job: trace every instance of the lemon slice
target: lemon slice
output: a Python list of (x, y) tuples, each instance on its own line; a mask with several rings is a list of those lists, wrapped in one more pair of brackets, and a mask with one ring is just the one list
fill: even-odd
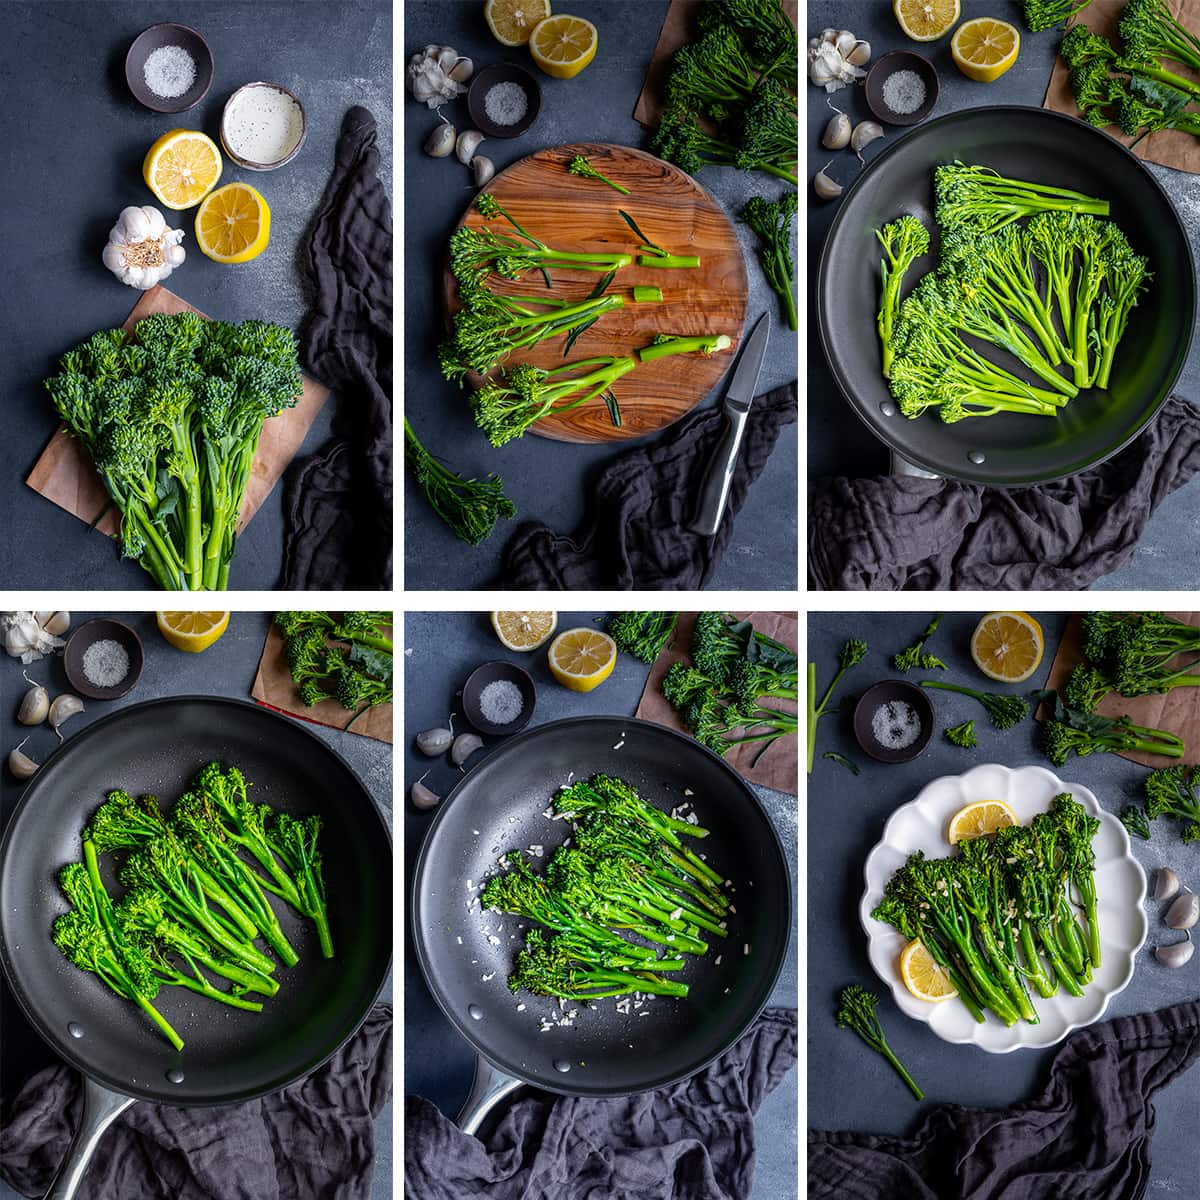
[(204, 254), (215, 261), (223, 263), (243, 263), (256, 258), (268, 245), (270, 233), (270, 209), (262, 195), (250, 185), (239, 182), (229, 184), (210, 194), (204, 201), (196, 215), (195, 232), (198, 245)]
[(614, 642), (606, 633), (587, 627), (578, 627), (561, 633), (550, 645), (548, 659), (550, 670), (559, 683), (574, 691), (589, 692), (606, 680), (612, 672), (616, 660), (617, 650)]
[(951, 43), (952, 56), (960, 71), (969, 78), (978, 82), (993, 82), (1006, 72), (1017, 60), (1020, 44), (1019, 30), (1013, 25), (1000, 19), (983, 17), (966, 21), (955, 31)]
[(536, 25), (551, 14), (550, 0), (487, 0), (484, 11), (484, 15), (490, 30), (498, 42), (509, 47), (517, 47), (527, 44)]
[(900, 973), (906, 988), (919, 999), (937, 1003), (956, 997), (958, 993), (945, 970), (938, 964), (920, 940), (914, 940), (907, 945), (900, 958)]
[(960, 0), (893, 0), (893, 12), (902, 30), (910, 39), (920, 42), (936, 40), (949, 31), (960, 17)]
[(215, 186), (222, 174), (222, 161), (219, 149), (213, 140), (200, 131), (177, 129), (163, 135), (149, 149), (143, 163), (143, 179), (160, 203), (173, 210), (187, 209), (199, 203)]
[(596, 53), (598, 42), (598, 32), (593, 24), (585, 19), (564, 14), (546, 18), (535, 27), (529, 41), (530, 51), (535, 61), (543, 71), (554, 78), (569, 79), (577, 75), (591, 63)]
[(161, 611), (156, 613), (157, 625), (164, 638), (176, 649), (192, 653), (198, 653), (206, 649), (218, 640), (228, 628), (230, 612)]
[(992, 680), (1009, 683), (1021, 683), (1031, 678), (1041, 663), (1044, 653), (1044, 635), (1037, 621), (1025, 612), (992, 612), (981, 618), (972, 636), (970, 647), (973, 660), (980, 671)]
[(985, 800), (971, 803), (959, 810), (950, 821), (947, 837), (950, 844), (956, 844), (960, 841), (992, 834), (1001, 828), (1018, 824), (1016, 815), (1007, 803), (997, 800)]
[(557, 614), (553, 612), (513, 611), (493, 611), (490, 615), (492, 626), (498, 638), (507, 649), (520, 652), (531, 651), (539, 647), (554, 634), (557, 626)]

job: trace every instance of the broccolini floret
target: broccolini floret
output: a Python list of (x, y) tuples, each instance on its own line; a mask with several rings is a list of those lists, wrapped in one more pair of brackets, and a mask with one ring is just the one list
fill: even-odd
[(930, 244), (929, 230), (914, 216), (905, 214), (874, 232), (885, 252), (881, 262), (882, 289), (877, 319), (877, 326), (882, 350), (882, 372), (885, 377), (889, 375), (893, 353), (891, 343), (904, 275), (915, 260), (928, 253)]
[(879, 999), (877, 995), (858, 985), (850, 985), (842, 990), (836, 1018), (839, 1027), (853, 1030), (863, 1041), (887, 1060), (901, 1077), (918, 1100), (924, 1100), (924, 1093), (890, 1048), (875, 1012)]

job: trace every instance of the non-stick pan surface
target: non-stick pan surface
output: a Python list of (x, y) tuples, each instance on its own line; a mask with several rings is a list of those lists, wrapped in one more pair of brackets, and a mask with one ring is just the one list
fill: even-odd
[[(688, 737), (652, 723), (618, 717), (581, 717), (546, 724), (508, 741), (483, 760), (446, 798), (423, 844), (414, 875), (412, 913), (415, 949), (429, 988), (447, 1017), (480, 1054), (509, 1074), (544, 1090), (577, 1095), (621, 1094), (664, 1086), (699, 1070), (737, 1040), (767, 1002), (786, 955), (792, 910), (792, 886), (784, 853), (769, 818), (750, 788), (727, 764)], [(597, 773), (619, 775), (665, 811), (688, 802), (711, 835), (692, 847), (735, 885), (728, 939), (711, 938), (710, 954), (681, 973), (692, 989), (686, 1000), (656, 998), (623, 1016), (610, 998), (590, 1008), (577, 1003), (574, 1022), (540, 1032), (541, 1020), (562, 1018), (557, 1001), (509, 991), (505, 980), (524, 935), (515, 916), (479, 911), (478, 890), (504, 851), (541, 846), (546, 858), (569, 834), (569, 825), (544, 816), (559, 785)]]
[[(918, 466), (948, 477), (997, 486), (1021, 486), (1070, 476), (1115, 454), (1139, 433), (1167, 399), (1186, 358), (1196, 318), (1195, 276), (1186, 233), (1168, 198), (1145, 166), (1114, 138), (1078, 120), (1046, 110), (1020, 107), (992, 107), (964, 110), (917, 127), (873, 160), (842, 200), (821, 255), (817, 292), (820, 335), (833, 375), (857, 414), (880, 439)], [(938, 244), (933, 215), (933, 168), (956, 160), (992, 167), (1003, 175), (1052, 184), (1110, 200), (1111, 218), (1125, 231), (1136, 252), (1148, 257), (1153, 279), (1134, 312), (1118, 352), (1109, 390), (1081, 392), (1055, 419), (1006, 414), (945, 425), (931, 412), (911, 421), (898, 412), (880, 370), (875, 324), (879, 293), (879, 247), (873, 231), (904, 212), (912, 212), (934, 232), (931, 254), (916, 261), (905, 279), (905, 295), (937, 260)], [(1001, 351), (989, 350), (999, 361), (1032, 378)]]
[[(131, 706), (92, 724), (69, 740), (33, 778), (0, 843), (0, 958), (13, 991), (32, 1024), (59, 1055), (108, 1087), (143, 1099), (177, 1105), (232, 1103), (275, 1091), (319, 1066), (359, 1027), (386, 980), (391, 950), (391, 854), (388, 830), (371, 798), (344, 760), (299, 724), (252, 704), (210, 697), (180, 697)], [(257, 1014), (229, 1008), (177, 988), (163, 988), (155, 1003), (186, 1041), (177, 1054), (135, 1006), (115, 996), (98, 979), (69, 965), (49, 940), (52, 921), (67, 907), (54, 879), (62, 864), (80, 859), (80, 828), (110, 788), (158, 795), (168, 809), (198, 768), (212, 760), (238, 765), (252, 783), (252, 798), (302, 814), (319, 813), (323, 819), (321, 842), (335, 959), (323, 959), (311, 925), (271, 898), (286, 933), (301, 957), (296, 968), (276, 967), (280, 990)]]

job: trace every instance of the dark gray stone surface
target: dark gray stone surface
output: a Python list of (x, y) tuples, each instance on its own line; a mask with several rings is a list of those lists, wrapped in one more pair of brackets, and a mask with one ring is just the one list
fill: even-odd
[[(427, 785), (442, 796), (449, 792), (460, 773), (446, 759), (432, 760), (417, 751), (413, 740), (420, 730), (445, 725), (449, 712), (459, 713), (458, 694), (469, 673), (482, 662), (498, 658), (516, 661), (533, 675), (537, 690), (534, 724), (582, 714), (634, 714), (649, 668), (626, 655), (620, 655), (609, 679), (591, 694), (576, 694), (560, 686), (549, 673), (544, 648), (527, 655), (508, 652), (496, 639), (486, 613), (410, 613), (406, 614), (404, 633), (405, 673), (404, 792), (428, 770)], [(405, 1091), (426, 1097), (453, 1118), (466, 1098), (474, 1068), (473, 1052), (452, 1028), (428, 991), (406, 935), (404, 990), (405, 1018)], [(761, 1107), (756, 1121), (757, 1163), (752, 1200), (785, 1200), (795, 1194), (797, 1118), (797, 1085), (790, 1074)], [(778, 829), (790, 862), (796, 863), (796, 798), (755, 787)], [(431, 817), (406, 803), (404, 817), (406, 889), (411, 887), (411, 872)], [(795, 1008), (797, 992), (796, 930), (793, 926), (788, 955), (770, 1005)], [(559, 613), (559, 630), (592, 624), (598, 613)], [(485, 737), (485, 749), (500, 740)], [(454, 728), (465, 728), (459, 717)]]
[[(12, 587), (141, 588), (151, 581), (134, 561), (121, 561), (114, 546), (23, 483), (57, 424), (54, 410), (41, 384), (65, 351), (96, 330), (121, 325), (140, 295), (117, 282), (99, 260), (109, 231), (123, 206), (156, 203), (141, 177), (142, 158), (154, 140), (174, 128), (199, 128), (217, 140), (222, 106), (238, 85), (254, 80), (278, 81), (296, 92), (307, 109), (307, 142), (294, 162), (272, 173), (245, 172), (226, 159), (220, 183), (242, 179), (258, 187), (272, 208), (271, 245), (252, 263), (231, 266), (210, 262), (195, 245), (194, 210), (167, 214), (169, 225), (184, 229), (187, 260), (165, 285), (214, 318), (275, 320), (298, 329), (308, 307), (300, 256), (305, 231), (331, 170), (343, 114), (356, 103), (371, 109), (379, 122), (383, 180), (391, 186), (391, 4), (384, 0), (308, 0), (262, 3), (245, 0), (183, 0), (173, 5), (89, 0), (5, 2), (5, 69), (0, 75), (0, 160), (7, 180), (0, 203), (0, 243), (6, 247), (8, 266), (0, 307), (5, 349), (0, 358), (0, 387), (7, 417), (0, 445), (0, 500), (5, 517), (0, 543), (0, 575)], [(150, 24), (169, 20), (188, 24), (203, 32), (214, 54), (214, 82), (206, 99), (187, 113), (155, 115), (132, 99), (124, 80), (124, 55), (135, 36)], [(281, 489), (275, 489), (240, 539), (230, 578), (233, 589), (266, 589), (275, 587), (281, 568), (283, 528)], [(328, 438), (332, 399), (311, 429), (299, 454), (310, 454)]]
[[(891, 813), (934, 778), (961, 773), (980, 763), (1048, 765), (1036, 745), (1032, 720), (1003, 733), (990, 726), (979, 703), (964, 695), (931, 692), (938, 731), (925, 752), (910, 764), (887, 766), (868, 758), (855, 743), (849, 711), (820, 721), (816, 763), (808, 788), (808, 1119), (810, 1127), (908, 1136), (936, 1103), (998, 1108), (1030, 1099), (1044, 1087), (1054, 1048), (998, 1055), (940, 1041), (924, 1023), (905, 1019), (870, 966), (858, 913), (863, 888), (862, 867)], [(823, 690), (836, 667), (839, 648), (848, 636), (866, 639), (870, 652), (865, 661), (846, 675), (835, 696), (858, 695), (878, 679), (896, 677), (889, 658), (920, 635), (929, 614), (833, 613), (808, 617), (808, 656), (817, 663), (818, 686)], [(1195, 1140), (1195, 1118), (1200, 1097), (1200, 1072), (1194, 1069), (1156, 1096), (1157, 1124), (1151, 1148), (1152, 1195), (1193, 1196), (1200, 1161)], [(1112, 999), (1105, 1019), (1162, 1008), (1200, 997), (1200, 979), (1194, 959), (1189, 969), (1171, 971), (1156, 964), (1148, 949), (1158, 941), (1176, 940), (1158, 919), (1158, 905), (1149, 904), (1149, 945), (1138, 954), (1134, 977), (1126, 990)], [(838, 990), (855, 981), (882, 994), (879, 1016), (890, 1044), (926, 1092), (926, 1103), (917, 1105), (886, 1062), (833, 1020)], [(1073, 758), (1056, 774), (1091, 789), (1105, 808), (1115, 813), (1137, 797), (1146, 769), (1117, 756)], [(989, 686), (971, 662), (968, 645), (978, 614), (952, 614), (946, 616), (928, 648), (948, 664), (947, 680), (988, 691)], [(1166, 822), (1155, 822), (1151, 842), (1134, 841), (1134, 853), (1149, 874), (1159, 865), (1172, 865), (1194, 890), (1200, 879), (1194, 847), (1184, 846)], [(1049, 649), (1028, 690), (1043, 686), (1067, 616), (1038, 613)], [(975, 717), (979, 747), (968, 751), (946, 742), (940, 730)], [(860, 765), (860, 777), (821, 755), (828, 750), (844, 753)], [(854, 1086), (830, 1086), (830, 1080), (855, 1080)], [(913, 682), (930, 676), (911, 671)]]
[[(557, 443), (531, 435), (495, 451), (473, 424), (463, 393), (441, 377), (435, 351), (443, 331), (442, 274), (446, 240), (473, 196), (469, 174), (454, 160), (432, 160), (421, 149), (438, 120), (434, 113), (405, 95), (404, 118), (406, 331), (405, 394), (408, 414), (424, 444), (467, 477), (498, 471), (519, 513), (515, 521), (501, 523), (487, 544), (473, 549), (455, 538), (429, 507), (411, 477), (405, 491), (406, 586), (411, 589), (481, 588), (497, 580), (504, 545), (521, 520), (540, 520), (559, 533), (572, 533), (586, 514), (589, 480), (629, 443), (586, 446)], [(405, 6), (405, 54), (410, 54), (430, 42), (447, 43), (473, 58), (477, 70), (487, 63), (510, 60), (533, 70), (542, 89), (542, 110), (531, 130), (512, 140), (489, 139), (482, 149), (499, 171), (540, 148), (581, 140), (608, 141), (645, 148), (650, 137), (631, 117), (667, 8), (666, 0), (575, 0), (569, 11), (593, 21), (600, 35), (595, 61), (574, 80), (561, 81), (542, 75), (525, 50), (505, 50), (490, 36), (479, 5), (456, 0), (410, 0)], [(797, 430), (788, 425), (740, 513), (729, 549), (710, 586), (717, 588), (789, 589), (796, 586)], [(780, 300), (768, 289), (756, 260), (753, 233), (736, 222), (750, 284), (748, 320), (769, 307), (774, 325), (760, 380), (760, 392), (796, 379), (797, 338), (781, 324)], [(698, 180), (733, 214), (756, 191), (773, 197), (784, 189), (777, 181), (728, 169), (707, 169)], [(461, 131), (471, 126), (464, 97), (440, 110)]]
[[(158, 633), (154, 613), (114, 614), (131, 626), (142, 640), (145, 658), (142, 676), (129, 695), (115, 702), (86, 701), (86, 709), (62, 728), (68, 738), (91, 722), (122, 706), (174, 695), (208, 694), (248, 700), (270, 621), (269, 613), (233, 613), (229, 628), (219, 641), (198, 656), (176, 651)], [(363, 781), (391, 827), (392, 821), (392, 746), (373, 739), (311, 723), (304, 725), (343, 756)], [(10, 1097), (27, 1077), (56, 1061), (52, 1053), (28, 1025), (5, 984), (0, 979), (0, 1000), (3, 1006), (3, 1094)], [(19, 660), (0, 654), (0, 722), (4, 728), (3, 757), (28, 731), (15, 721), (16, 708), (26, 688)], [(376, 1122), (376, 1156), (371, 1195), (374, 1200), (391, 1197), (392, 1109), (390, 1103)], [(30, 678), (44, 684), (52, 695), (69, 690), (60, 655), (24, 667)], [(36, 761), (45, 762), (58, 743), (48, 725), (35, 727), (24, 749)], [(24, 787), (4, 768), (0, 794), (0, 830), (14, 810)], [(0, 1200), (18, 1200), (18, 1194), (0, 1182)], [(392, 981), (390, 973), (380, 1000), (392, 1004)], [(110, 614), (72, 613), (74, 626), (91, 616)]]
[[(808, 5), (808, 36), (818, 35), (824, 27), (849, 28), (872, 43), (873, 59), (892, 49), (914, 48), (931, 59), (940, 75), (940, 95), (933, 117), (969, 107), (1010, 104), (1041, 106), (1060, 39), (1053, 31), (1031, 35), (1025, 27), (1016, 0), (991, 5), (985, 12), (964, 5), (964, 15), (996, 15), (1019, 25), (1022, 45), (1017, 63), (994, 84), (979, 84), (964, 77), (953, 63), (948, 37), (922, 47), (908, 41), (901, 32), (889, 5), (819, 0)], [(808, 413), (808, 469), (810, 477), (835, 474), (857, 477), (887, 473), (889, 466), (888, 450), (866, 430), (838, 390), (821, 351), (814, 302), (809, 306)], [(1174, 589), (1200, 585), (1200, 485), (1194, 482), (1166, 500), (1151, 520), (1130, 563), (1094, 584), (1097, 589)], [(832, 111), (826, 106), (824, 90), (807, 86), (809, 175), (830, 161), (829, 175), (848, 187), (860, 170), (851, 151), (829, 153), (820, 146), (820, 136)], [(1172, 198), (1189, 232), (1193, 256), (1200, 262), (1200, 177), (1148, 163), (1149, 169)], [(810, 186), (807, 190), (809, 262), (815, 266), (838, 203), (817, 200)], [(1195, 343), (1175, 391), (1193, 403), (1200, 403), (1200, 343)], [(870, 117), (861, 88), (843, 89), (829, 97), (831, 103), (848, 112), (854, 122)], [(868, 163), (903, 131), (888, 126), (888, 136), (871, 144), (863, 154)]]

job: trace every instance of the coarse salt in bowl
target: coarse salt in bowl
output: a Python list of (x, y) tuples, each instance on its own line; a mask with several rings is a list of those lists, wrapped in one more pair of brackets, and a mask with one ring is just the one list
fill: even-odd
[(246, 169), (262, 171), (275, 169), (291, 161), (302, 147), (306, 136), (306, 116), (300, 101), (290, 89), (278, 84), (257, 81), (243, 85), (231, 95), (223, 110), (220, 131), (222, 145), (230, 158)]

